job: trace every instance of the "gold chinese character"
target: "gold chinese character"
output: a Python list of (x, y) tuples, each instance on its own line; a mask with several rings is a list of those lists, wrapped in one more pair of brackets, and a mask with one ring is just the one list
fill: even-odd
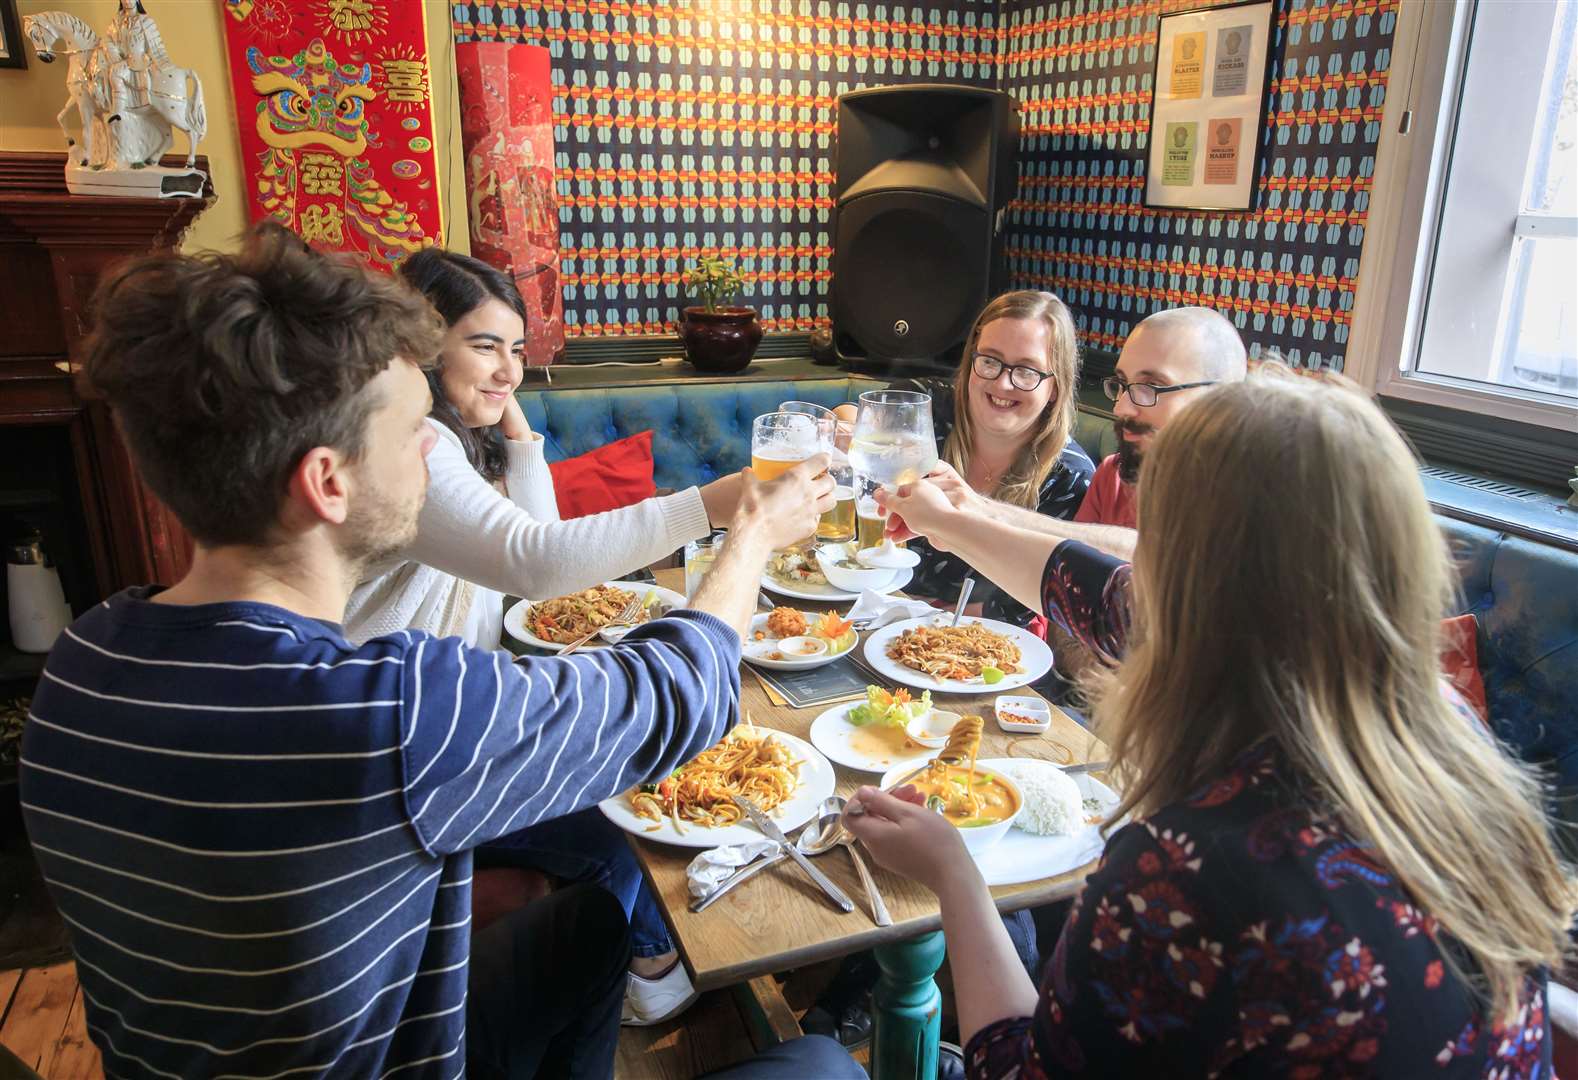
[(330, 21), (340, 32), (351, 33), (370, 30), (373, 26), (376, 18), (375, 0), (328, 0), (327, 10)]
[(343, 196), (344, 162), (339, 157), (325, 153), (304, 153), (301, 160), (301, 175), (303, 187), (307, 194), (319, 196), (332, 195)]
[(331, 204), (314, 204), (307, 207), (301, 216), (300, 233), (302, 239), (310, 243), (316, 241), (338, 246), (343, 244), (343, 215), (340, 208)]
[(428, 94), (426, 65), (422, 61), (402, 58), (381, 60), (381, 64), (387, 89), (385, 96), (389, 101), (421, 104), (427, 100)]

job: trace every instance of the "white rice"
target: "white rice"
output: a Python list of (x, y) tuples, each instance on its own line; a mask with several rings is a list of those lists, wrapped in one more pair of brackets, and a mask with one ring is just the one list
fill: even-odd
[(1006, 774), (1017, 783), (1023, 797), (1023, 806), (1014, 826), (1036, 835), (1074, 835), (1085, 826), (1085, 816), (1082, 794), (1076, 782), (1058, 767), (1048, 762), (1032, 759), (1015, 759), (1010, 765), (993, 765), (995, 770)]

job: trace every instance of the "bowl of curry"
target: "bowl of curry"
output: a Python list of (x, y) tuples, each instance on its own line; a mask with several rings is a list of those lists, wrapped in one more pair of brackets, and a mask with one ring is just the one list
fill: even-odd
[[(1023, 796), (1016, 783), (1004, 774), (981, 766), (957, 765), (933, 760), (923, 772), (908, 781), (922, 796), (928, 806), (958, 828), (967, 850), (974, 854), (985, 851), (997, 843), (1012, 827), (1023, 805)], [(886, 789), (916, 767), (911, 763), (892, 769), (882, 778), (881, 786)]]

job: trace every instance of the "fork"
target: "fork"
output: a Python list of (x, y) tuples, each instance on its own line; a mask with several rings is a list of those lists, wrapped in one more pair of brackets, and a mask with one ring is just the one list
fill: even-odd
[(644, 598), (638, 593), (613, 620), (595, 628), (566, 645), (558, 654), (562, 656), (567, 655), (584, 645), (603, 630), (615, 627), (634, 625), (644, 606)]

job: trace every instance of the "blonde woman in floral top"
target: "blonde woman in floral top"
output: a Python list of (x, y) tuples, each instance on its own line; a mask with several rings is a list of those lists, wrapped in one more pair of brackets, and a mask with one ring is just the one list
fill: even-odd
[(1144, 467), (1132, 584), (1115, 561), (1077, 543), (989, 524), (926, 482), (890, 501), (907, 526), (952, 549), (1022, 600), (1041, 603), (1090, 646), (1122, 662), (1097, 685), (1095, 716), (1125, 795), (1104, 854), (1073, 908), (1039, 992), (1020, 972), (986, 889), (952, 826), (910, 801), (864, 788), (846, 822), (883, 863), (938, 892), (952, 969), (970, 1076), (1542, 1077), (1551, 1075), (1545, 971), (1562, 960), (1575, 907), (1574, 880), (1551, 846), (1534, 778), (1502, 752), (1443, 686), (1437, 666), (1441, 620), (1455, 588), (1453, 569), (1404, 442), (1374, 405), (1345, 387), (1266, 375), (1210, 391), (1159, 435)]

